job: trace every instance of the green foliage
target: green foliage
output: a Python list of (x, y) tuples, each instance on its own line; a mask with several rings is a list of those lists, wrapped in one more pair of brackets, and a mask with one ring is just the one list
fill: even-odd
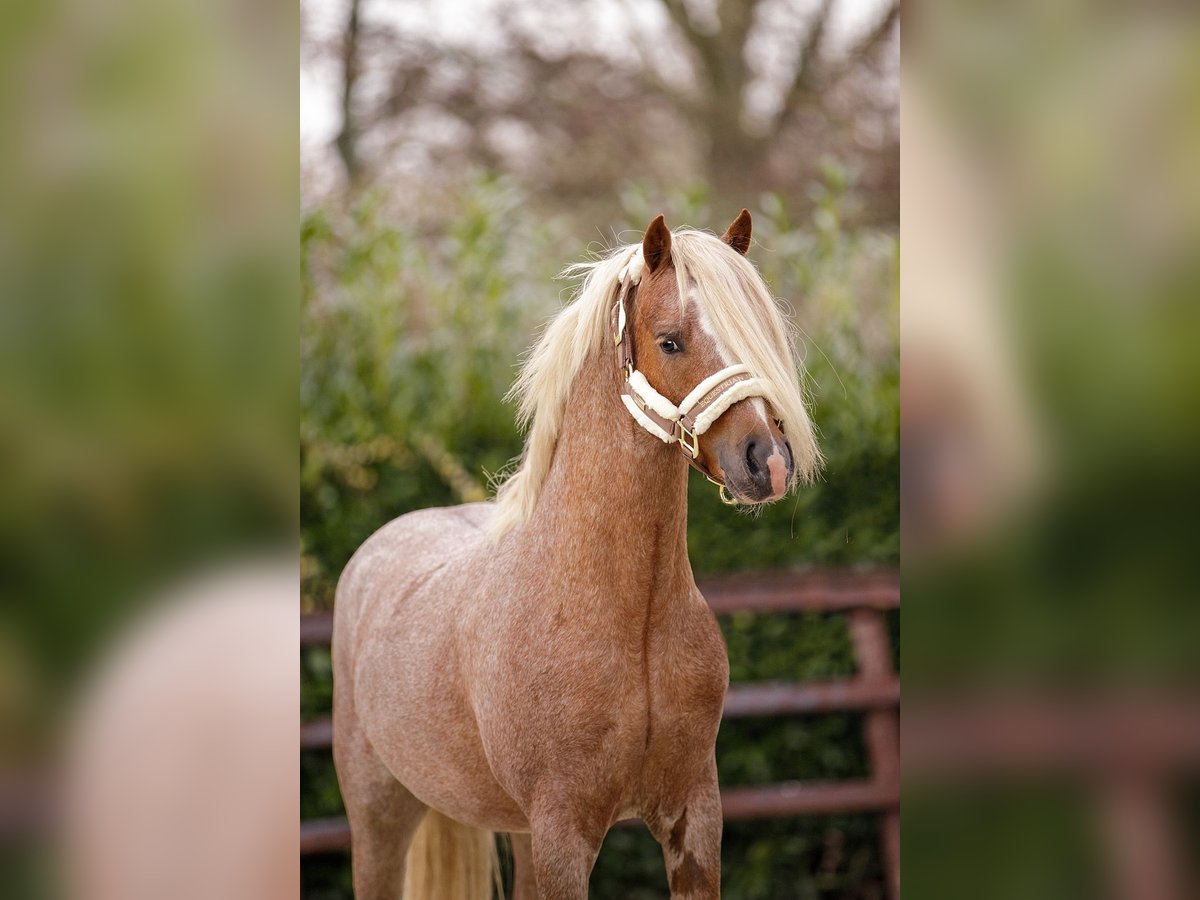
[[(500, 180), (485, 178), (472, 182), (430, 222), (391, 215), (380, 200), (366, 200), (348, 211), (318, 210), (304, 218), (302, 236), (301, 413), (301, 514), (304, 609), (329, 608), (338, 575), (349, 557), (374, 529), (409, 510), (484, 498), (488, 478), (521, 450), (512, 407), (502, 401), (523, 352), (566, 295), (554, 274), (598, 245), (532, 210), (524, 197)], [(894, 564), (898, 561), (898, 244), (893, 234), (843, 231), (840, 210), (846, 174), (829, 163), (810, 222), (792, 222), (787, 204), (767, 194), (754, 212), (756, 245), (750, 252), (778, 296), (790, 298), (806, 368), (806, 387), (827, 465), (817, 483), (769, 509), (746, 515), (721, 505), (711, 484), (694, 477), (690, 486), (689, 545), (697, 572), (808, 566)], [(723, 888), (730, 898), (880, 897), (883, 884), (874, 816), (847, 815), (729, 824), (724, 845)], [(843, 714), (725, 722), (717, 743), (723, 785), (854, 778), (867, 772), (859, 715)], [(722, 617), (734, 681), (827, 679), (854, 673), (845, 620), (839, 616), (744, 614)], [(607, 839), (591, 881), (594, 897), (662, 898), (668, 895), (660, 850), (644, 829), (617, 829)], [(673, 225), (687, 223), (720, 229), (736, 210), (714, 213), (702, 189), (664, 199), (633, 185), (620, 196), (627, 218), (610, 232), (628, 242), (662, 209)], [(341, 804), (329, 755), (311, 753), (303, 758), (303, 816), (340, 815)], [(302, 654), (302, 714), (307, 717), (329, 711), (330, 683), (328, 651), (309, 649)], [(305, 861), (305, 896), (348, 897), (347, 861), (333, 856)]]
[(555, 273), (568, 256), (555, 248), (552, 226), (522, 213), (521, 197), (495, 181), (481, 181), (448, 216), (443, 231), (432, 237), (412, 225), (390, 223), (377, 202), (367, 201), (344, 215), (318, 211), (305, 218), (302, 229), (301, 410), (301, 501), (306, 605), (329, 606), (337, 575), (351, 554), (375, 528), (408, 510), (485, 498), (487, 473), (499, 470), (521, 449), (511, 409), (502, 402), (518, 361), (538, 326), (556, 309)]

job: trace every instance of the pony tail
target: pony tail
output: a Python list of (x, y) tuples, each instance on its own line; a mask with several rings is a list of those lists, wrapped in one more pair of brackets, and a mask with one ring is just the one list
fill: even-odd
[(461, 824), (430, 808), (417, 831), (409, 848), (402, 897), (406, 900), (493, 900), (494, 896), (504, 897), (500, 865), (494, 833)]

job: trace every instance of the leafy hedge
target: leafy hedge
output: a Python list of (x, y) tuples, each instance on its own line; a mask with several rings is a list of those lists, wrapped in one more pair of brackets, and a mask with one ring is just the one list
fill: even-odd
[[(554, 274), (590, 249), (565, 221), (541, 215), (510, 184), (478, 177), (431, 214), (396, 216), (380, 198), (368, 198), (349, 210), (312, 210), (302, 222), (301, 417), (301, 501), (304, 610), (329, 608), (338, 575), (351, 554), (375, 528), (408, 510), (484, 498), (489, 478), (520, 451), (512, 409), (501, 400), (537, 330), (569, 294)], [(697, 572), (790, 567), (895, 564), (898, 560), (898, 242), (888, 233), (843, 231), (839, 222), (845, 175), (832, 164), (813, 193), (817, 209), (810, 222), (793, 223), (782, 200), (764, 195), (755, 214), (754, 259), (777, 295), (791, 299), (801, 339), (812, 411), (827, 462), (821, 481), (792, 498), (752, 516), (721, 506), (711, 485), (695, 477), (690, 486), (689, 545)], [(883, 887), (874, 817), (848, 815), (728, 825), (724, 853), (725, 896), (740, 898), (879, 896)], [(859, 716), (843, 714), (731, 722), (723, 725), (717, 749), (723, 785), (856, 777), (866, 773)], [(838, 616), (722, 616), (735, 682), (760, 678), (813, 679), (852, 674), (853, 665), (844, 621)], [(666, 897), (660, 850), (644, 831), (621, 830), (609, 835), (591, 883), (597, 897)], [(713, 215), (699, 190), (650, 205), (647, 191), (632, 187), (623, 195), (625, 240), (632, 240), (653, 214), (665, 209), (669, 222), (720, 229), (731, 215)], [(302, 816), (339, 815), (340, 801), (328, 754), (304, 754)], [(328, 651), (308, 650), (302, 655), (302, 712), (307, 717), (329, 710)], [(348, 863), (340, 855), (305, 862), (305, 896), (349, 897)]]

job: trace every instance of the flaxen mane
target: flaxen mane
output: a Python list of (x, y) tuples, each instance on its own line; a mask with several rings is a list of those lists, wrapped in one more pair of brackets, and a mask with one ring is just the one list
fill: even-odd
[[(801, 392), (800, 373), (789, 324), (755, 267), (712, 234), (689, 229), (673, 231), (671, 249), (680, 298), (694, 297), (729, 359), (745, 363), (766, 386), (765, 397), (788, 437), (794, 458), (796, 482), (810, 480), (821, 461)], [(520, 371), (508, 397), (518, 401), (518, 423), (529, 431), (518, 469), (499, 487), (489, 530), (497, 538), (531, 515), (549, 471), (567, 400), (575, 378), (587, 357), (609, 340), (609, 312), (619, 274), (641, 245), (622, 245), (596, 261), (569, 266), (564, 275), (583, 277), (575, 299), (552, 320)]]

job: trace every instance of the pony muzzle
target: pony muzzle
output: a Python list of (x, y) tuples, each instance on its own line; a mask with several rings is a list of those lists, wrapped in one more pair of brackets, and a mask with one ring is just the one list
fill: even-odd
[(785, 437), (772, 428), (763, 429), (759, 427), (740, 440), (730, 444), (720, 443), (715, 448), (725, 483), (729, 491), (738, 502), (749, 505), (775, 501), (784, 496), (793, 484), (795, 473), (793, 454)]

